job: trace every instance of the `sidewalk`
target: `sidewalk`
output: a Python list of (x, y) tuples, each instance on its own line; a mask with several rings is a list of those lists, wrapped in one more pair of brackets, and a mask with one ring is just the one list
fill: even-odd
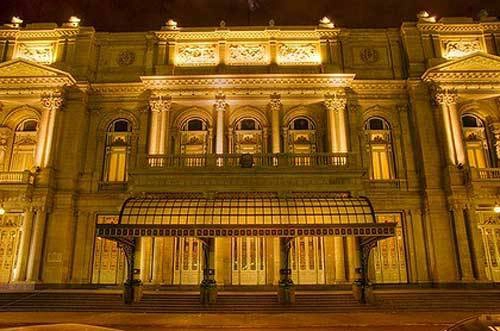
[(107, 313), (35, 312), (6, 312), (0, 314), (0, 328), (6, 328), (33, 325), (72, 323), (84, 324), (130, 331), (143, 330), (203, 330), (208, 329), (215, 330), (219, 329), (230, 330), (264, 330), (269, 331), (286, 329), (290, 330), (299, 329), (303, 330), (312, 329), (316, 330), (353, 331), (438, 331), (473, 314), (467, 312), (447, 313), (412, 312), (396, 313), (330, 313), (326, 314), (314, 313), (309, 314), (301, 313), (266, 314), (162, 314), (140, 313)]

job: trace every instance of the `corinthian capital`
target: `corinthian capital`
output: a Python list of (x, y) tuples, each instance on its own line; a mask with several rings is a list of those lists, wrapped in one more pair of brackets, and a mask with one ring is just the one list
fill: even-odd
[(224, 111), (227, 109), (228, 105), (226, 101), (226, 97), (224, 94), (220, 93), (216, 95), (215, 100), (214, 107), (216, 111)]
[(275, 93), (273, 93), (270, 98), (269, 107), (272, 111), (278, 111), (280, 110), (282, 106), (281, 97), (279, 94)]
[(450, 89), (436, 88), (434, 91), (433, 95), (435, 103), (439, 105), (449, 105), (456, 104), (458, 99), (458, 95), (456, 90), (454, 89)]
[(58, 110), (62, 107), (64, 100), (64, 99), (61, 94), (57, 94), (51, 93), (50, 94), (46, 94), (42, 95), (41, 100), (43, 107), (50, 111), (54, 111)]
[(490, 125), (492, 133), (493, 133), (495, 139), (494, 143), (496, 155), (499, 160), (500, 158), (500, 122), (495, 122)]
[(336, 111), (341, 111), (345, 109), (347, 103), (347, 99), (345, 95), (343, 94), (333, 93), (335, 94), (326, 94), (325, 97), (324, 104), (327, 110)]
[(171, 107), (171, 97), (169, 96), (152, 96), (149, 102), (150, 108), (152, 112), (160, 112), (169, 111)]

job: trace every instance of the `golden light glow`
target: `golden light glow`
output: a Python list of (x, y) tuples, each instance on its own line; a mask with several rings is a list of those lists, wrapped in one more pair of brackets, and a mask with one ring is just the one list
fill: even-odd
[(11, 20), (12, 26), (12, 27), (17, 28), (21, 27), (20, 26), (20, 24), (24, 23), (22, 22), (24, 21), (17, 16), (13, 16)]
[(0, 206), (0, 216), (4, 215), (6, 212), (4, 208)]
[(494, 205), (493, 211), (496, 213), (500, 213), (500, 205), (496, 205), (495, 207)]

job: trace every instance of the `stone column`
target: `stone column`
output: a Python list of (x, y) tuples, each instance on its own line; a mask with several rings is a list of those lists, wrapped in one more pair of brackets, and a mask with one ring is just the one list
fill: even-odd
[(150, 155), (163, 155), (168, 151), (169, 121), (169, 112), (171, 108), (171, 98), (167, 96), (161, 96), (153, 95), (150, 100), (151, 120), (150, 126), (148, 151)]
[(271, 95), (271, 99), (269, 103), (269, 108), (271, 112), (271, 122), (272, 128), (271, 132), (272, 140), (272, 153), (277, 154), (281, 152), (280, 143), (280, 112), (282, 108), (281, 98), (280, 95), (275, 93)]
[(329, 143), (329, 152), (334, 153), (342, 153), (347, 152), (347, 140), (345, 114), (347, 101), (345, 95), (341, 93), (337, 93), (333, 94), (329, 94), (325, 95), (324, 105), (327, 111), (327, 119)]
[(14, 276), (13, 280), (17, 282), (26, 280), (26, 276), (28, 260), (29, 256), (29, 249), (32, 233), (33, 213), (31, 209), (27, 208), (24, 212), (23, 218), (23, 222), (21, 230), (22, 233), (21, 238), (21, 242), (19, 247), (17, 263), (16, 263)]
[(41, 99), (43, 107), (42, 116), (40, 126), (39, 140), (37, 146), (37, 150), (35, 158), (36, 166), (47, 167), (51, 164), (52, 145), (54, 140), (55, 129), (55, 125), (57, 113), (61, 108), (63, 103), (63, 98), (60, 94), (50, 93), (52, 94), (43, 95)]
[(228, 106), (225, 95), (221, 94), (217, 94), (214, 106), (215, 111), (217, 116), (216, 119), (216, 145), (215, 154), (224, 154), (224, 113)]
[(443, 121), (446, 147), (447, 147), (447, 162), (453, 165), (465, 165), (465, 156), (460, 119), (458, 115), (456, 106), (458, 98), (456, 90), (437, 88), (434, 92), (434, 99), (440, 110)]
[(454, 229), (457, 241), (458, 255), (458, 262), (460, 266), (461, 274), (461, 281), (471, 281), (474, 279), (472, 262), (471, 257), (471, 250), (469, 244), (469, 240), (465, 222), (464, 213), (464, 206), (455, 202), (451, 202), (451, 210), (453, 214), (454, 220)]
[(151, 283), (152, 259), (152, 248), (153, 242), (152, 237), (141, 237), (140, 240), (140, 280), (144, 283)]
[(155, 237), (153, 240), (153, 256), (152, 279), (152, 283), (156, 284), (160, 284), (164, 282), (163, 277), (163, 270), (162, 266), (164, 258), (164, 237)]
[[(329, 152), (332, 153), (347, 152), (347, 142), (345, 125), (345, 115), (346, 99), (344, 95), (339, 93), (337, 94), (327, 94), (325, 97), (324, 103), (327, 113), (327, 120), (329, 143)], [(335, 282), (346, 282), (346, 276), (344, 252), (344, 241), (342, 237), (335, 237), (334, 240), (335, 268)]]
[(38, 282), (40, 275), (40, 266), (42, 257), (42, 253), (43, 243), (45, 235), (45, 230), (47, 214), (44, 208), (41, 208), (36, 211), (35, 221), (31, 243), (29, 251), (29, 256), (27, 268), (27, 281), (32, 282)]

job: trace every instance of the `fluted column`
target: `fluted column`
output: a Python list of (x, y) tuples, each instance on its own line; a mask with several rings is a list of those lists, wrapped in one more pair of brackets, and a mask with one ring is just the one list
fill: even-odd
[(21, 229), (21, 242), (19, 248), (17, 262), (15, 267), (15, 271), (13, 279), (15, 281), (25, 281), (26, 279), (27, 266), (28, 262), (29, 255), (29, 249), (32, 233), (33, 213), (31, 209), (27, 208), (24, 212), (23, 217), (23, 221)]
[[(329, 152), (334, 153), (347, 152), (347, 143), (345, 123), (345, 114), (346, 99), (344, 95), (339, 93), (340, 94), (329, 94), (325, 96), (324, 104), (327, 112), (327, 120), (329, 143)], [(345, 282), (346, 280), (344, 241), (342, 237), (334, 237), (335, 271), (335, 282)], [(355, 238), (348, 238), (349, 240), (353, 240)]]
[(445, 136), (445, 140), (447, 148), (447, 155), (448, 163), (454, 165), (465, 164), (465, 153), (463, 143), (461, 125), (457, 110), (457, 104), (458, 96), (456, 90), (450, 89), (445, 89), (437, 88), (434, 92), (434, 100), (440, 109), (444, 127)]
[(217, 116), (216, 123), (216, 145), (215, 154), (224, 154), (224, 113), (228, 106), (225, 95), (223, 94), (217, 94), (214, 106), (215, 111)]
[(168, 151), (169, 112), (171, 108), (171, 98), (167, 96), (161, 96), (153, 95), (150, 100), (150, 110), (151, 110), (148, 153), (151, 155), (164, 154)]
[(43, 108), (40, 124), (39, 135), (35, 160), (36, 165), (42, 167), (46, 167), (50, 165), (51, 161), (51, 154), (54, 137), (54, 131), (57, 113), (61, 109), (64, 99), (60, 93), (51, 93), (42, 96), (41, 101)]
[(281, 152), (280, 147), (280, 112), (282, 108), (281, 97), (280, 95), (275, 93), (271, 95), (271, 99), (269, 103), (269, 108), (271, 112), (271, 121), (272, 129), (271, 133), (272, 137), (272, 153), (277, 154)]
[(36, 213), (31, 243), (29, 251), (29, 256), (27, 270), (27, 281), (34, 282), (39, 281), (40, 273), (40, 266), (42, 255), (42, 251), (45, 234), (46, 221), (47, 215), (45, 209), (37, 209)]

